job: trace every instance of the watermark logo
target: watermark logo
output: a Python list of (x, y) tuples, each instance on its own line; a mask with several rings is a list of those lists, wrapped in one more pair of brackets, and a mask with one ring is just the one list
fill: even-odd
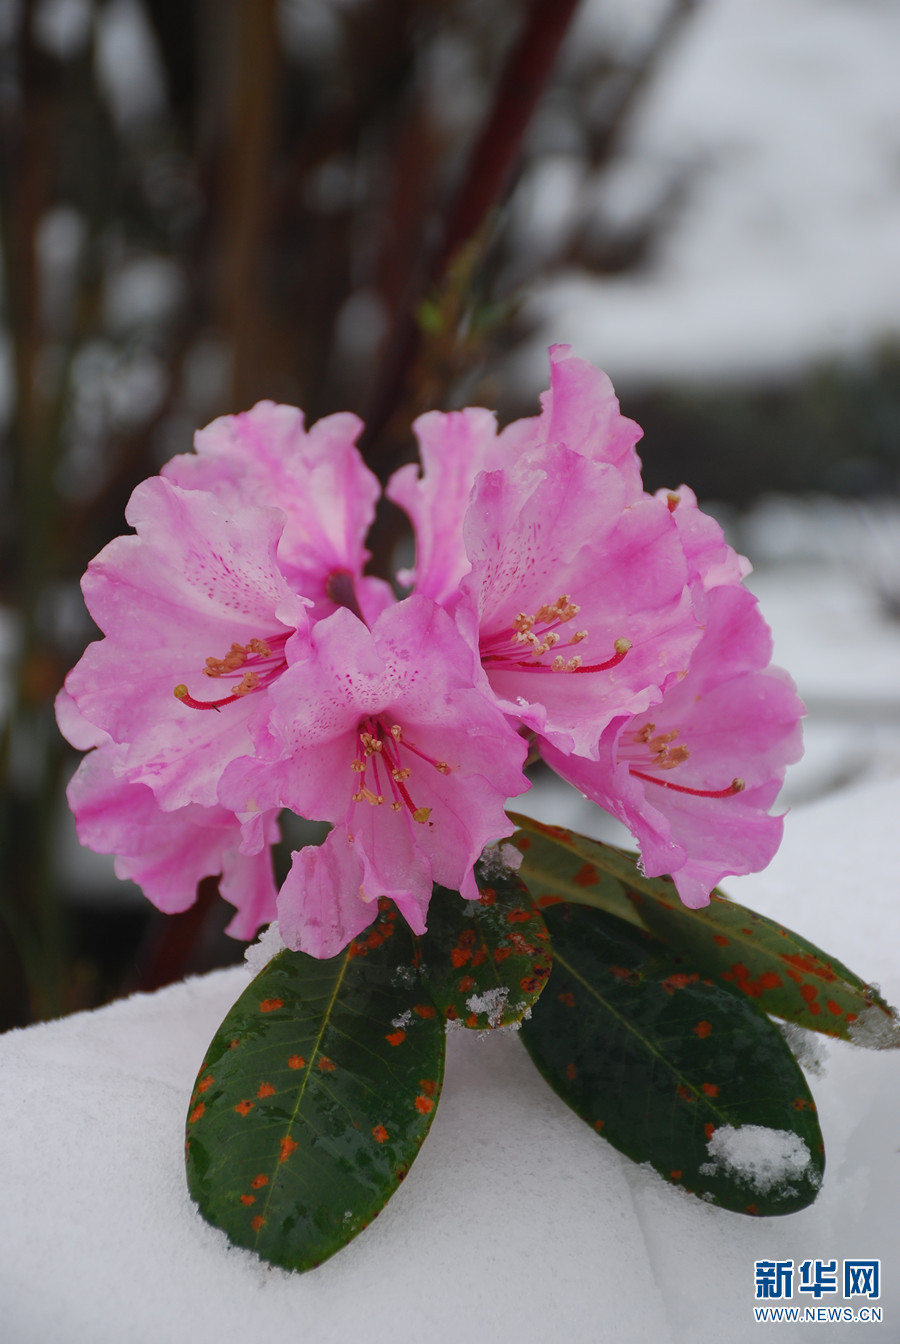
[[(756, 1322), (883, 1322), (882, 1308), (863, 1305), (881, 1298), (881, 1261), (877, 1259), (810, 1259), (797, 1263), (792, 1260), (758, 1260), (754, 1262), (754, 1280), (755, 1298), (768, 1304), (753, 1307)], [(796, 1292), (806, 1304), (801, 1306), (767, 1305), (775, 1302), (788, 1303)], [(834, 1300), (841, 1294), (846, 1305), (837, 1305)], [(826, 1306), (822, 1299), (828, 1299), (830, 1304)]]

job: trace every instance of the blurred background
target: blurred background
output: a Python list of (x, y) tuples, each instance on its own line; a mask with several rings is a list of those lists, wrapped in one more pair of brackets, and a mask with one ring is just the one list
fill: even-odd
[[(562, 339), (610, 372), (626, 413), (641, 423), (647, 488), (689, 483), (752, 559), (780, 661), (791, 668), (810, 707), (809, 751), (784, 799), (798, 805), (856, 779), (900, 772), (900, 88), (900, 7), (890, 0), (350, 0), (0, 0), (0, 428), (0, 703), (3, 789), (0, 840), (0, 1029), (78, 1009), (241, 957), (242, 948), (221, 935), (229, 912), (207, 880), (195, 909), (168, 920), (76, 841), (62, 791), (77, 759), (56, 733), (51, 704), (66, 672), (95, 634), (77, 585), (89, 558), (124, 528), (123, 509), (133, 486), (190, 443), (195, 428), (265, 397), (303, 406), (309, 420), (346, 408), (366, 418), (365, 456), (382, 479), (415, 453), (408, 422), (428, 407), (498, 406), (502, 419), (533, 413), (547, 380), (546, 345)], [(400, 516), (386, 508), (375, 529), (373, 567), (384, 572), (405, 536)]]

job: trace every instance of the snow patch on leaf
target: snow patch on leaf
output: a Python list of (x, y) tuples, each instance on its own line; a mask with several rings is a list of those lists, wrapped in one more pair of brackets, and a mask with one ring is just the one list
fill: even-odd
[(744, 1181), (761, 1195), (778, 1188), (788, 1189), (794, 1180), (807, 1179), (818, 1185), (820, 1178), (811, 1167), (811, 1154), (804, 1140), (791, 1131), (752, 1125), (737, 1127), (726, 1125), (717, 1129), (708, 1142), (707, 1149), (713, 1161), (701, 1165), (700, 1170), (704, 1175), (725, 1174)]
[(281, 937), (277, 921), (273, 921), (267, 928), (263, 929), (256, 942), (249, 945), (245, 950), (244, 959), (251, 976), (256, 977), (272, 959), (285, 949), (285, 944)]

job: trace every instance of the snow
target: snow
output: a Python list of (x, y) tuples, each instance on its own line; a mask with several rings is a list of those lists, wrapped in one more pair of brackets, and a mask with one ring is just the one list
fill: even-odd
[(792, 1179), (802, 1175), (810, 1165), (811, 1155), (805, 1141), (791, 1131), (774, 1129), (757, 1125), (731, 1126), (720, 1126), (706, 1144), (712, 1161), (701, 1165), (700, 1172), (713, 1175), (722, 1170), (745, 1182), (754, 1190), (763, 1195), (778, 1186), (790, 1190)]
[[(562, 339), (607, 370), (616, 384), (646, 380), (785, 376), (815, 358), (856, 356), (879, 337), (900, 332), (895, 290), (900, 268), (900, 183), (896, 170), (900, 97), (895, 58), (900, 40), (900, 8), (891, 0), (704, 0), (684, 25), (629, 126), (623, 157), (607, 176), (586, 185), (599, 218), (613, 221), (634, 211), (632, 197), (661, 197), (674, 179), (686, 182), (686, 195), (645, 272), (600, 278), (573, 271), (536, 289), (528, 309), (537, 333), (515, 369), (522, 387), (541, 385), (547, 342)], [(596, 0), (585, 8), (605, 14), (611, 6)]]

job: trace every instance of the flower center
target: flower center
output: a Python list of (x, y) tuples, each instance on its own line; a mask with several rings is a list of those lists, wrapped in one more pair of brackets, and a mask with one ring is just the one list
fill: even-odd
[(657, 734), (655, 723), (646, 723), (642, 728), (623, 734), (620, 740), (617, 755), (620, 762), (628, 764), (630, 774), (646, 782), (682, 793), (708, 798), (723, 798), (732, 796), (744, 790), (745, 782), (740, 778), (734, 778), (728, 787), (717, 790), (701, 790), (677, 783), (652, 772), (670, 771), (676, 768), (689, 758), (690, 750), (682, 744), (675, 746), (670, 745), (679, 737), (679, 729)]
[(246, 646), (234, 642), (223, 658), (208, 657), (202, 670), (204, 675), (214, 679), (239, 680), (231, 693), (219, 699), (208, 701), (196, 699), (190, 695), (186, 685), (180, 684), (174, 688), (174, 696), (190, 708), (200, 710), (219, 709), (271, 684), (287, 666), (284, 647), (290, 634), (285, 633), (265, 639), (252, 638)]
[[(578, 614), (580, 606), (562, 593), (553, 604), (542, 604), (534, 614), (519, 612), (509, 628), (482, 640), (480, 648), (482, 662), (486, 665), (501, 670), (523, 669), (542, 672), (569, 672), (588, 673), (608, 670), (622, 661), (631, 647), (631, 641), (621, 637), (614, 641), (614, 655), (606, 661), (596, 664), (585, 664), (580, 654), (566, 658), (562, 653), (555, 654), (549, 662), (541, 661), (564, 639), (558, 630)], [(569, 646), (581, 643), (589, 634), (588, 629), (579, 629), (568, 635), (566, 642)]]
[(447, 775), (452, 768), (446, 761), (433, 759), (404, 738), (401, 726), (394, 723), (387, 733), (379, 721), (370, 717), (362, 721), (358, 727), (356, 756), (351, 765), (352, 770), (361, 776), (357, 789), (352, 795), (353, 803), (366, 802), (374, 806), (383, 805), (390, 797), (390, 809), (399, 812), (405, 807), (416, 823), (424, 824), (429, 820), (431, 808), (416, 805), (406, 784), (412, 774), (412, 766), (404, 763), (403, 754), (408, 753), (426, 762), (441, 774)]

